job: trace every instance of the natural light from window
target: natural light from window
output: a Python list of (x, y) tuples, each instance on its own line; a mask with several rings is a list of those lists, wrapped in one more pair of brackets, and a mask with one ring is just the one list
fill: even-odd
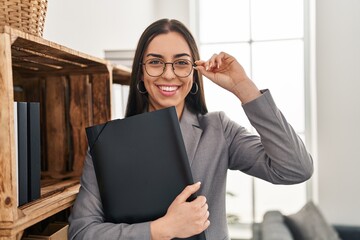
[[(198, 37), (202, 59), (208, 59), (214, 53), (225, 51), (236, 57), (243, 66), (248, 74), (260, 89), (270, 89), (274, 99), (280, 109), (299, 135), (304, 139), (305, 129), (304, 68), (304, 0), (199, 0), (198, 11), (199, 15), (198, 30)], [(238, 222), (243, 223), (261, 222), (264, 212), (274, 209), (279, 210), (286, 214), (296, 212), (306, 203), (306, 183), (288, 186), (280, 186), (271, 184), (235, 171), (229, 171), (228, 184), (227, 213), (238, 217)], [(209, 111), (224, 111), (230, 118), (254, 132), (241, 107), (240, 101), (234, 96), (207, 80), (205, 84), (206, 99)]]

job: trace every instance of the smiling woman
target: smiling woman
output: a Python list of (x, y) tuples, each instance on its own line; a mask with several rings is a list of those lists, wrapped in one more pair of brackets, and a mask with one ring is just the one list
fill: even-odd
[[(183, 97), (188, 107), (194, 111), (199, 112), (203, 114), (207, 112), (203, 90), (202, 75), (193, 69), (195, 60), (199, 60), (200, 58), (197, 46), (193, 37), (189, 31), (180, 23), (174, 21), (172, 24), (160, 28), (155, 24), (149, 26), (140, 39), (138, 45), (134, 58), (134, 62), (132, 70), (132, 80), (130, 84), (129, 96), (125, 115), (128, 117), (142, 112), (151, 108), (155, 109), (161, 106), (179, 106), (178, 110), (184, 106), (180, 99)], [(179, 60), (185, 60), (191, 62), (192, 67), (188, 76), (177, 76), (177, 71), (173, 70), (186, 62)], [(164, 63), (156, 74), (150, 73), (149, 75), (148, 68), (149, 64), (160, 63)], [(168, 98), (168, 94), (175, 94), (172, 98)], [(175, 65), (166, 63), (174, 62), (179, 63)], [(177, 111), (180, 117), (182, 111)], [(194, 94), (188, 94), (190, 90)], [(137, 89), (141, 89), (142, 94)], [(157, 60), (155, 62), (148, 60)], [(160, 98), (163, 101), (159, 102)], [(153, 95), (148, 93), (155, 93)], [(161, 68), (161, 74), (159, 74)]]
[[(82, 187), (74, 205), (70, 221), (70, 239), (108, 239), (171, 239), (175, 238), (200, 239), (197, 234), (206, 235), (207, 240), (230, 239), (228, 232), (225, 206), (227, 173), (229, 169), (238, 170), (272, 183), (281, 184), (293, 184), (302, 182), (310, 178), (313, 170), (312, 160), (303, 143), (277, 107), (269, 90), (259, 90), (254, 83), (247, 75), (240, 63), (230, 54), (223, 52), (213, 54), (208, 60), (201, 60), (194, 39), (188, 29), (178, 20), (161, 19), (150, 25), (141, 36), (136, 50), (132, 73), (126, 117), (175, 106), (192, 174), (195, 184), (186, 186), (169, 206), (165, 215), (152, 221), (132, 224), (122, 223), (105, 223), (103, 210), (91, 156), (87, 155), (82, 178)], [(205, 102), (202, 75), (222, 89), (235, 96), (242, 104), (244, 110), (253, 126), (262, 137), (252, 134), (243, 127), (231, 120), (222, 112), (208, 113)], [(193, 193), (197, 193), (197, 198), (192, 201), (186, 201)]]
[[(148, 93), (149, 111), (165, 108), (165, 107), (176, 106), (178, 116), (180, 117), (182, 113), (185, 104), (184, 100), (188, 94), (193, 84), (193, 79), (190, 75), (193, 70), (192, 63), (192, 55), (189, 47), (183, 36), (175, 32), (170, 32), (167, 34), (162, 34), (154, 38), (150, 43), (144, 54), (145, 56), (143, 60), (145, 62), (143, 70), (143, 81)], [(164, 43), (166, 43), (166, 47), (164, 47)]]

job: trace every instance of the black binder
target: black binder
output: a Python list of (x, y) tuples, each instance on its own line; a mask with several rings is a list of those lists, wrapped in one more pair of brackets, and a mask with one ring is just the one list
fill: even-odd
[(17, 135), (18, 133), (17, 140), (17, 160), (18, 176), (17, 174), (18, 180), (18, 205), (20, 206), (29, 202), (28, 199), (28, 141), (28, 133), (27, 110), (27, 102), (17, 102)]
[[(98, 125), (86, 128), (86, 132), (101, 196), (106, 221), (116, 223), (126, 223), (130, 224), (154, 220), (163, 216), (174, 199), (186, 186), (193, 183), (191, 171), (176, 112), (175, 107), (172, 107), (111, 121)], [(201, 234), (186, 239), (205, 239), (205, 233)], [(191, 196), (189, 201), (193, 200), (196, 196)]]
[(40, 102), (27, 102), (28, 108), (28, 195), (28, 200), (33, 201), (40, 198), (41, 192), (41, 148), (41, 140), (40, 117)]

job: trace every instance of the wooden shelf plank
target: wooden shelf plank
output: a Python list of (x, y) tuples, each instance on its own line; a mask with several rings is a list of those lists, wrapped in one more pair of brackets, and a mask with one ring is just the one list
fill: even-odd
[(113, 76), (113, 83), (124, 85), (130, 85), (131, 71), (131, 69), (127, 67), (123, 66), (122, 66), (117, 65), (113, 66), (113, 72), (112, 70)]
[(0, 33), (7, 33), (11, 36), (12, 40), (11, 48), (14, 65), (20, 73), (27, 76), (32, 75), (42, 76), (57, 75), (68, 73), (76, 74), (95, 73), (105, 73), (109, 72), (109, 67), (114, 67), (114, 77), (117, 81), (117, 83), (124, 84), (122, 83), (128, 84), (130, 77), (130, 69), (120, 66), (111, 66), (110, 62), (106, 60), (88, 55), (36, 36), (30, 35), (8, 26), (2, 26), (0, 29)]
[(71, 206), (75, 200), (80, 187), (79, 180), (67, 180), (42, 188), (42, 197), (37, 200), (19, 207), (19, 218), (13, 223), (2, 223), (0, 229), (0, 237), (5, 236), (14, 236), (18, 233), (35, 224), (65, 209)]
[(12, 38), (12, 46), (18, 47), (31, 50), (38, 53), (45, 54), (49, 56), (62, 58), (67, 60), (76, 62), (79, 61), (85, 63), (98, 63), (106, 65), (109, 62), (103, 59), (95, 57), (75, 50), (50, 41), (40, 37), (25, 33), (21, 31), (14, 28), (7, 26), (0, 26), (0, 32), (9, 34)]

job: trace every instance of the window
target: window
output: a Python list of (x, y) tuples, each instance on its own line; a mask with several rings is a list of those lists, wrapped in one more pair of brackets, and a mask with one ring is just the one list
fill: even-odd
[[(208, 59), (214, 53), (224, 51), (234, 56), (243, 66), (248, 74), (260, 89), (270, 89), (277, 105), (300, 136), (305, 140), (305, 83), (304, 64), (305, 60), (304, 13), (305, 0), (225, 0), (221, 1), (211, 0), (198, 0), (198, 13), (197, 34), (202, 60)], [(274, 209), (280, 210), (285, 214), (296, 212), (304, 205), (307, 199), (307, 187), (306, 183), (288, 186), (273, 185), (262, 180), (256, 179), (239, 172), (229, 171), (228, 182), (227, 212), (230, 220), (234, 222), (244, 223), (261, 222), (264, 212)], [(233, 95), (217, 86), (209, 80), (204, 79), (206, 99), (209, 111), (225, 111), (228, 116), (251, 131), (255, 132), (242, 110), (240, 101)]]

